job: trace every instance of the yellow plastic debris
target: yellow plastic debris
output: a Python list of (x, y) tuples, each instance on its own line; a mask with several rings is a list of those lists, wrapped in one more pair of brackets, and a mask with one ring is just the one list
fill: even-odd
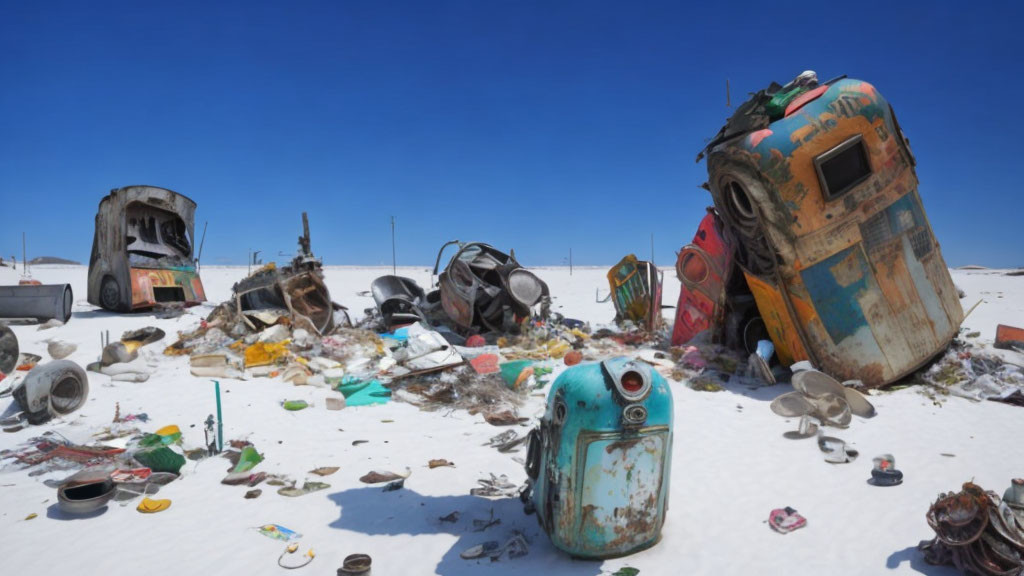
[(151, 499), (147, 497), (140, 502), (137, 508), (138, 511), (142, 513), (155, 513), (163, 511), (167, 509), (171, 506), (171, 500), (167, 499)]
[(245, 365), (247, 368), (251, 367), (264, 366), (272, 364), (285, 357), (288, 353), (287, 345), (290, 341), (286, 340), (278, 343), (258, 342), (245, 348)]
[(570, 344), (562, 340), (553, 339), (547, 342), (545, 346), (549, 357), (555, 359), (560, 359), (564, 357), (566, 353), (568, 353), (571, 348)]

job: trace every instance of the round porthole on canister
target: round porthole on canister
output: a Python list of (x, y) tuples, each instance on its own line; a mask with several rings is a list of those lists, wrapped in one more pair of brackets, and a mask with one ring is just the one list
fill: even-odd
[(697, 285), (702, 283), (707, 279), (710, 268), (706, 259), (703, 254), (690, 247), (684, 248), (677, 267), (677, 274), (681, 282), (691, 285)]
[(567, 407), (563, 400), (557, 399), (555, 405), (553, 415), (553, 422), (556, 426), (560, 426), (564, 423), (567, 416)]

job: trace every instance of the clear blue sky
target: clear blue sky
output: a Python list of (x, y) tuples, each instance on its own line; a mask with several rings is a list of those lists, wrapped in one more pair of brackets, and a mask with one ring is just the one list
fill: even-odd
[(1018, 2), (890, 2), (876, 5), (821, 1), (803, 5), (768, 2), (500, 2), (496, 1), (168, 2), (1, 2), (0, 26), (0, 254), (21, 256), (21, 231), (29, 233), (29, 256), (50, 255), (88, 261), (96, 204), (113, 187), (145, 183), (174, 189), (198, 201), (197, 228), (209, 221), (204, 263), (244, 263), (249, 247), (272, 256), (294, 250), (303, 209), (310, 213), (314, 251), (329, 264), (390, 264), (390, 215), (397, 217), (399, 265), (428, 264), (446, 239), (481, 240), (515, 252), (525, 265), (562, 264), (571, 246), (577, 264), (610, 264), (629, 251), (647, 257), (653, 232), (658, 263), (674, 263), (674, 252), (690, 240), (711, 196), (697, 187), (706, 179), (706, 166), (693, 158), (727, 117), (724, 83), (729, 78), (735, 103), (774, 80), (783, 83), (808, 68), (824, 79), (843, 74), (873, 82), (893, 105), (918, 157), (922, 199), (949, 265), (1024, 266), (1024, 193), (1021, 175), (1020, 101), (1024, 80), (1019, 30), (1024, 14)]

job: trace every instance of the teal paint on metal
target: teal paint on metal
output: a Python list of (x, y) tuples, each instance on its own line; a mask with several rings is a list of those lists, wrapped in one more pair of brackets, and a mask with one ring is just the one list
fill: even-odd
[[(553, 384), (549, 393), (547, 410), (538, 429), (532, 434), (527, 469), (530, 479), (530, 491), (524, 496), (538, 513), (538, 519), (555, 546), (577, 557), (603, 558), (627, 555), (657, 543), (665, 517), (670, 479), (673, 410), (672, 395), (667, 381), (645, 364), (625, 358), (617, 358), (602, 363), (584, 364), (567, 369)], [(616, 382), (640, 377), (644, 387), (636, 395)]]

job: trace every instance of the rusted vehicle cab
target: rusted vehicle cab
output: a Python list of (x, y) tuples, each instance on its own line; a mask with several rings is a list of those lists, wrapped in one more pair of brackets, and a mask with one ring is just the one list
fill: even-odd
[(173, 191), (153, 186), (130, 186), (113, 190), (101, 200), (95, 221), (95, 231), (88, 276), (88, 301), (109, 310), (123, 312), (174, 303), (194, 305), (206, 300), (202, 283), (196, 269), (193, 254), (195, 201)]
[(819, 85), (813, 73), (805, 73), (783, 88), (776, 85), (742, 105), (706, 150), (710, 192), (730, 236), (736, 240), (735, 258), (783, 364), (806, 359), (839, 379), (859, 379), (871, 387), (890, 383), (915, 370), (945, 348), (957, 332), (964, 315), (957, 294), (922, 205), (913, 155), (889, 104), (870, 83), (842, 78)]

